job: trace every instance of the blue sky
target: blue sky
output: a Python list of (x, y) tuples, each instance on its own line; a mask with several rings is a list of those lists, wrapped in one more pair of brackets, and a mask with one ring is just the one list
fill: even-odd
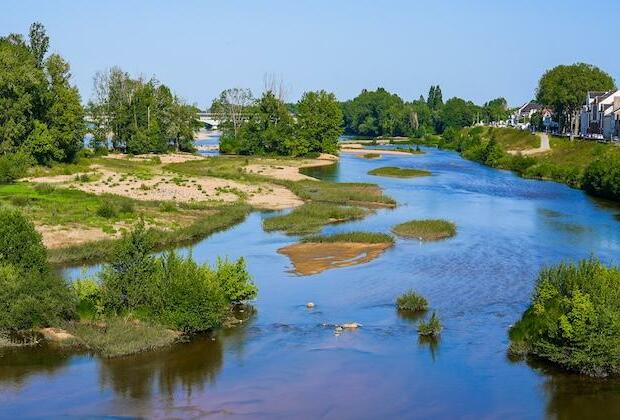
[(597, 65), (608, 72), (620, 83), (620, 57), (617, 38), (609, 30), (620, 22), (620, 1), (616, 0), (525, 0), (517, 1), (497, 0), (389, 1), (348, 0), (178, 1), (148, 0), (102, 1), (54, 0), (3, 0), (0, 16), (0, 34), (15, 32), (26, 33), (31, 21), (42, 21), (51, 37), (51, 51), (60, 53), (70, 61), (74, 80), (86, 101), (90, 97), (94, 72), (116, 65), (133, 74), (155, 76), (187, 100), (204, 108), (223, 89), (234, 86), (251, 88), (256, 94), (262, 90), (264, 74), (271, 73), (281, 76), (289, 89), (288, 100), (297, 100), (305, 90), (324, 89), (335, 92), (340, 99), (355, 97), (361, 89), (382, 86), (408, 100), (427, 94), (430, 84), (440, 84), (445, 97), (460, 96), (480, 103), (498, 96), (505, 96), (511, 105), (517, 105), (533, 96), (538, 79), (545, 70), (558, 64), (582, 61)]

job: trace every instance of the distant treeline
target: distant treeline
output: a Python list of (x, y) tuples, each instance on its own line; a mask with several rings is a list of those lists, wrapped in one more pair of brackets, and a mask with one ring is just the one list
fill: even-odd
[(422, 96), (417, 100), (406, 102), (396, 94), (393, 94), (382, 88), (372, 91), (364, 90), (355, 98), (341, 104), (344, 117), (344, 129), (346, 134), (374, 137), (381, 136), (403, 136), (422, 137), (428, 134), (442, 133), (448, 128), (461, 128), (470, 126), (479, 121), (486, 122), (504, 120), (511, 114), (505, 98), (498, 98), (479, 106), (470, 101), (455, 97), (448, 100), (444, 103), (440, 86), (432, 86), (426, 99)]

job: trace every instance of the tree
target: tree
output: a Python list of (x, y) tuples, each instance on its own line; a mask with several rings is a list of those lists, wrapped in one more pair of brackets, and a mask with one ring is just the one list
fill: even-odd
[(334, 94), (322, 90), (317, 92), (306, 92), (302, 97), (298, 104), (298, 110), (296, 132), (296, 140), (292, 154), (294, 156), (302, 156), (311, 153), (320, 153), (322, 152), (334, 154), (338, 153), (338, 138), (343, 133), (342, 122), (343, 119), (342, 112)]
[(595, 66), (583, 63), (577, 63), (572, 65), (560, 65), (546, 72), (540, 79), (537, 91), (537, 100), (542, 104), (553, 108), (557, 114), (561, 116), (560, 121), (562, 132), (570, 132), (577, 135), (579, 131), (579, 110), (585, 99), (588, 91), (607, 91), (615, 88), (615, 82), (611, 76)]
[(95, 125), (94, 136), (97, 145), (106, 144), (109, 133), (111, 133), (111, 142), (114, 149), (130, 153), (138, 154), (151, 152), (163, 153), (172, 148), (176, 150), (192, 151), (195, 132), (200, 128), (196, 107), (187, 105), (167, 87), (154, 78), (147, 81), (141, 78), (133, 79), (117, 66), (103, 72), (98, 72), (94, 79), (94, 94), (89, 104), (89, 112)]
[(502, 121), (508, 119), (510, 113), (506, 99), (502, 97), (500, 97), (487, 102), (483, 105), (482, 110), (482, 117), (484, 121), (491, 122), (495, 122)]
[(214, 100), (211, 108), (211, 112), (223, 114), (223, 122), (232, 126), (233, 133), (235, 137), (238, 135), (239, 129), (245, 117), (248, 107), (252, 105), (254, 101), (252, 93), (250, 89), (234, 88), (222, 91), (218, 99)]
[(345, 131), (348, 133), (369, 136), (395, 136), (408, 135), (411, 131), (411, 111), (398, 95), (390, 93), (383, 88), (379, 88), (375, 91), (363, 90), (357, 97), (342, 104), (345, 124)]
[(30, 26), (29, 35), (29, 47), (32, 53), (35, 58), (37, 65), (40, 69), (43, 66), (44, 58), (49, 46), (49, 38), (46, 33), (45, 27), (39, 22), (35, 22)]
[(448, 100), (441, 110), (440, 115), (441, 120), (439, 130), (440, 132), (447, 128), (461, 128), (470, 126), (474, 123), (478, 107), (470, 101), (466, 101), (460, 98), (455, 97)]
[(427, 103), (430, 108), (435, 111), (439, 110), (443, 105), (442, 91), (439, 85), (430, 87)]
[(60, 56), (54, 53), (45, 61), (45, 56), (49, 43), (44, 27), (38, 23), (31, 25), (29, 45), (23, 41), (23, 37), (13, 34), (0, 39), (0, 154), (13, 154), (19, 150), (28, 150), (36, 154), (35, 159), (41, 163), (49, 164), (54, 161), (72, 161), (83, 144), (84, 126), (84, 115), (79, 94), (76, 88), (70, 85), (70, 65)]

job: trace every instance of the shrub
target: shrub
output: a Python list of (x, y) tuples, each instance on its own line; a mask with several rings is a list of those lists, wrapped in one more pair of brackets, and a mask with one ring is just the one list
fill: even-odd
[(0, 330), (23, 330), (38, 327), (50, 326), (62, 320), (67, 320), (73, 318), (75, 313), (75, 302), (66, 283), (61, 277), (50, 271), (42, 272), (35, 270), (31, 270), (11, 264), (0, 264), (0, 318)]
[(442, 329), (441, 322), (434, 311), (431, 317), (428, 321), (421, 321), (418, 326), (418, 331), (419, 335), (424, 336), (435, 337), (439, 335)]
[(584, 189), (591, 194), (616, 200), (620, 200), (620, 154), (616, 153), (613, 154), (610, 153), (598, 158), (588, 165), (585, 171), (583, 182)]
[(0, 250), (0, 264), (9, 264), (27, 271), (33, 271), (44, 272), (48, 271), (45, 248), (42, 243), (40, 234), (35, 230), (34, 225), (30, 222), (18, 211), (4, 208), (0, 208), (0, 236), (2, 243)]
[(113, 204), (109, 201), (106, 200), (102, 202), (102, 204), (97, 208), (96, 213), (97, 215), (104, 218), (111, 218), (116, 216), (117, 215), (117, 211)]
[(47, 326), (61, 319), (69, 319), (74, 316), (75, 303), (68, 286), (64, 280), (50, 270), (47, 264), (45, 251), (39, 235), (32, 224), (17, 210), (0, 209), (0, 237), (2, 241), (0, 252), (0, 330), (17, 330), (26, 329), (38, 326)]
[(52, 192), (56, 190), (55, 186), (47, 183), (39, 183), (34, 186), (35, 191), (39, 192), (40, 193), (47, 194)]
[(173, 202), (165, 201), (167, 202), (162, 202), (159, 206), (159, 210), (163, 212), (174, 212), (178, 211), (176, 204)]
[(424, 311), (428, 309), (428, 303), (426, 299), (421, 295), (412, 290), (402, 293), (396, 300), (396, 305), (399, 310), (418, 311)]
[(591, 258), (575, 264), (561, 264), (557, 266), (543, 269), (539, 275), (531, 304), (522, 317), (509, 331), (512, 353), (528, 353), (553, 362), (567, 369), (594, 376), (603, 376), (620, 373), (620, 269), (617, 267), (607, 268), (599, 260)]
[(26, 196), (22, 195), (15, 195), (17, 196), (12, 196), (10, 199), (11, 204), (18, 207), (22, 207), (28, 205), (30, 201), (30, 198)]
[(133, 201), (126, 199), (124, 199), (120, 201), (118, 209), (120, 213), (124, 213), (129, 214), (134, 213), (135, 209), (135, 206)]
[(86, 278), (88, 279), (78, 279), (72, 284), (77, 304), (77, 311), (81, 318), (94, 318), (96, 314), (101, 313), (101, 288), (99, 283), (94, 279)]
[(27, 154), (23, 152), (19, 152), (15, 153), (8, 153), (0, 155), (0, 183), (9, 183), (25, 176), (28, 169), (32, 164), (33, 162), (32, 158)]
[(105, 314), (111, 315), (131, 312), (142, 315), (146, 320), (156, 322), (184, 332), (197, 332), (209, 330), (220, 326), (228, 315), (232, 305), (254, 298), (257, 291), (256, 286), (252, 283), (243, 259), (233, 262), (218, 260), (215, 270), (207, 265), (199, 265), (190, 257), (184, 259), (173, 252), (169, 252), (160, 257), (154, 258), (149, 254), (153, 249), (151, 237), (141, 223), (134, 231), (124, 237), (117, 249), (112, 263), (103, 270), (101, 276), (101, 307)]

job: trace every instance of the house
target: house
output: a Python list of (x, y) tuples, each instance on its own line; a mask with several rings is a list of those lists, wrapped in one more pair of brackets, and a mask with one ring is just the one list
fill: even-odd
[(583, 138), (596, 138), (610, 140), (617, 140), (620, 136), (620, 90), (605, 92), (588, 92), (585, 103), (580, 114), (580, 133)]
[(557, 123), (553, 119), (553, 111), (533, 101), (531, 101), (518, 108), (516, 111), (510, 118), (509, 124), (523, 129), (530, 129), (530, 121), (534, 114), (540, 114), (542, 118), (542, 123), (546, 131), (550, 131), (557, 127)]

